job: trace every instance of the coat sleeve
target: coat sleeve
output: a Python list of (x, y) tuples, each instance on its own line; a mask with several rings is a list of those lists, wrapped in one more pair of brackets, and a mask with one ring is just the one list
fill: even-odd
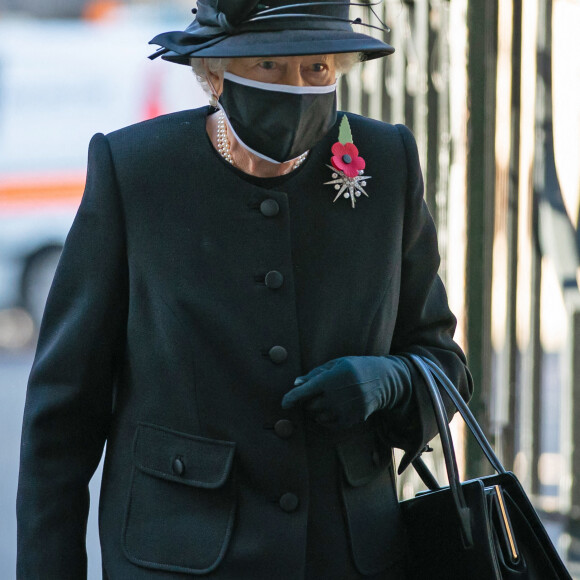
[[(453, 339), (457, 321), (449, 308), (445, 288), (437, 272), (440, 262), (435, 226), (424, 200), (422, 177), (416, 143), (409, 129), (402, 125), (396, 125), (406, 150), (407, 172), (407, 188), (404, 220), (400, 296), (396, 322), (390, 354), (401, 355), (412, 353), (428, 357), (442, 368), (467, 402), (471, 396), (473, 388), (471, 376), (466, 366), (465, 354)], [(404, 470), (438, 432), (430, 398), (423, 380), (413, 365), (409, 363), (411, 396), (399, 414), (391, 414), (381, 422), (390, 441), (406, 451), (399, 469)], [(447, 396), (442, 394), (450, 419), (456, 410)]]
[(107, 436), (112, 410), (115, 379), (125, 343), (128, 285), (124, 219), (109, 145), (105, 135), (96, 134), (90, 144), (86, 186), (79, 209), (67, 238), (49, 295), (41, 327), (36, 354), (29, 379), (23, 422), (17, 504), (18, 536), (17, 576), (19, 580), (39, 579), (60, 580), (86, 578), (86, 553), (85, 540), (89, 503), (88, 484), (99, 462)]

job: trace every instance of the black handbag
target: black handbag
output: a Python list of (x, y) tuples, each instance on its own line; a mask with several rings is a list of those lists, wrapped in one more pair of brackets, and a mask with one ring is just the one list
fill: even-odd
[[(499, 579), (542, 580), (572, 580), (531, 503), (515, 475), (505, 470), (461, 396), (442, 370), (429, 359), (410, 354), (409, 358), (421, 374), (429, 391), (437, 419), (449, 482), (449, 486), (440, 488), (425, 464), (420, 458), (412, 463), (429, 490), (399, 503), (407, 534), (409, 553), (408, 580), (494, 580)], [(497, 474), (460, 483), (454, 450), (444, 405), (436, 381), (451, 399)]]

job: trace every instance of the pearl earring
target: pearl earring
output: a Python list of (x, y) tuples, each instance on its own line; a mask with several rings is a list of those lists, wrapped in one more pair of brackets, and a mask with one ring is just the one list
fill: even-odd
[(215, 94), (212, 94), (209, 99), (209, 103), (212, 107), (217, 108), (218, 103), (218, 99)]

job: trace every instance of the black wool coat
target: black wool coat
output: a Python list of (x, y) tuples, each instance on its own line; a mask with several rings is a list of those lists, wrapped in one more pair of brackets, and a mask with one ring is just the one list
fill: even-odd
[(91, 140), (86, 190), (63, 252), (47, 304), (29, 384), (23, 426), (18, 504), (18, 579), (79, 580), (86, 577), (85, 532), (89, 499), (87, 486), (107, 443), (100, 502), (100, 529), (104, 577), (113, 580), (194, 578), (252, 580), (399, 578), (405, 549), (394, 484), (391, 446), (399, 445), (415, 456), (436, 431), (420, 380), (414, 380), (411, 414), (376, 412), (363, 424), (337, 432), (311, 422), (300, 409), (282, 410), (281, 400), (296, 378), (328, 360), (348, 355), (424, 354), (442, 366), (467, 400), (472, 388), (462, 351), (452, 339), (455, 325), (438, 272), (439, 259), (434, 226), (423, 199), (423, 187), (415, 142), (409, 130), (349, 114), (354, 141), (367, 163), (367, 197), (359, 197), (355, 209), (331, 187), (330, 148), (338, 137), (338, 123), (312, 151), (304, 165), (285, 180), (248, 181), (215, 152), (205, 131), (207, 107), (161, 117)]

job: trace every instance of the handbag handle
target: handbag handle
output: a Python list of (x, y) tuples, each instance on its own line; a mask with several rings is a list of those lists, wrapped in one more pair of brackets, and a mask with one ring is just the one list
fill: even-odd
[[(409, 354), (407, 355), (414, 364), (424, 380), (431, 399), (440, 436), (448, 478), (450, 488), (455, 508), (458, 516), (462, 538), (465, 548), (473, 547), (473, 536), (471, 526), (471, 515), (465, 499), (461, 485), (452, 438), (442, 397), (433, 377), (431, 366), (427, 366), (425, 359), (417, 355)], [(456, 392), (455, 387), (452, 388)]]
[(506, 473), (506, 470), (495, 453), (491, 445), (485, 436), (480, 426), (462, 397), (459, 393), (456, 388), (444, 372), (436, 363), (425, 357), (419, 357), (416, 355), (409, 355), (412, 357), (420, 358), (429, 368), (453, 403), (462, 417), (493, 469), (499, 474)]

